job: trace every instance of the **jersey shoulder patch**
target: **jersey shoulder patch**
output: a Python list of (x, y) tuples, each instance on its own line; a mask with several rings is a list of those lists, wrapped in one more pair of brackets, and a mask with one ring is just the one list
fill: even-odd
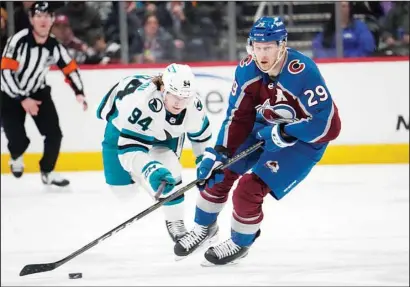
[(300, 61), (302, 60), (298, 59), (294, 59), (289, 62), (287, 68), (288, 72), (294, 75), (301, 73), (305, 68), (306, 66), (306, 64)]
[(257, 77), (262, 77), (262, 71), (260, 71), (256, 64), (251, 55), (248, 55), (247, 57), (242, 60), (241, 61), (238, 65), (236, 69), (235, 75), (236, 81), (238, 86), (242, 86), (245, 83)]
[(252, 63), (250, 62), (253, 62), (253, 58), (252, 55), (248, 55), (242, 59), (239, 63), (239, 67), (243, 68), (244, 67), (248, 66)]
[(286, 72), (290, 74), (291, 75), (306, 75), (306, 73), (309, 73), (313, 71), (318, 70), (317, 66), (313, 60), (307, 56), (302, 53), (292, 49), (288, 48), (288, 61), (285, 66)]
[(148, 101), (148, 106), (151, 111), (155, 113), (159, 113), (163, 108), (163, 103), (159, 98), (155, 97)]
[(203, 105), (201, 101), (198, 97), (195, 97), (194, 102), (193, 100), (194, 107), (197, 109), (195, 110), (202, 111), (203, 109)]
[(202, 115), (206, 114), (204, 105), (203, 104), (202, 100), (199, 96), (195, 96), (191, 103), (188, 105), (186, 110), (187, 112), (187, 123), (189, 126), (189, 122), (195, 122), (200, 118), (202, 118)]

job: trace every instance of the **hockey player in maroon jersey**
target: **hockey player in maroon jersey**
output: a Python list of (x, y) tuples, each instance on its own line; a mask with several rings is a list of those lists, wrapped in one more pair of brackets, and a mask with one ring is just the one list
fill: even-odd
[[(260, 234), (260, 226), (263, 219), (262, 205), (265, 195), (270, 194), (279, 201), (305, 178), (322, 157), (330, 141), (335, 139), (339, 134), (341, 126), (337, 108), (318, 68), (312, 59), (295, 50), (286, 47), (287, 33), (284, 23), (279, 17), (261, 17), (253, 26), (249, 34), (248, 47), (248, 57), (241, 61), (236, 69), (235, 80), (229, 99), (227, 113), (214, 148), (208, 147), (197, 170), (197, 178), (205, 180), (206, 184), (200, 187), (201, 191), (197, 201), (194, 228), (177, 242), (173, 250), (179, 260), (189, 255), (203, 244), (215, 241), (218, 233), (217, 217), (228, 199), (228, 194), (235, 181), (239, 179), (238, 185), (233, 192), (233, 208), (231, 226), (231, 238), (209, 248), (205, 253), (205, 265), (222, 265), (234, 263), (247, 255), (250, 247)], [(263, 148), (221, 172), (213, 172), (216, 167), (231, 157), (261, 140), (265, 141)]]

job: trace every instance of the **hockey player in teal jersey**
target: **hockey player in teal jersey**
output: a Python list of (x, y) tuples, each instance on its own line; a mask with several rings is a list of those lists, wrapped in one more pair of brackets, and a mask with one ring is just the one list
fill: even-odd
[[(286, 47), (287, 33), (284, 23), (279, 17), (262, 17), (254, 23), (249, 34), (248, 47), (248, 56), (240, 62), (236, 69), (235, 78), (229, 100), (229, 106), (214, 148), (208, 147), (197, 170), (197, 178), (207, 182), (206, 186), (202, 186), (196, 207), (194, 228), (177, 242), (174, 248), (177, 259), (181, 259), (189, 255), (202, 245), (216, 239), (218, 231), (217, 218), (228, 198), (228, 193), (237, 179), (238, 185), (232, 192), (233, 208), (231, 223), (231, 238), (209, 248), (205, 253), (205, 265), (222, 265), (234, 263), (247, 255), (250, 247), (260, 234), (260, 226), (263, 219), (262, 204), (266, 195), (271, 194), (275, 199), (280, 200), (300, 183), (320, 160), (330, 141), (335, 139), (339, 134), (341, 126), (337, 108), (318, 68), (312, 59), (295, 50)], [(212, 172), (217, 166), (236, 154), (261, 140), (265, 141), (263, 148), (229, 167), (221, 174)]]
[[(106, 126), (102, 150), (105, 180), (115, 193), (134, 192), (145, 185), (153, 196), (158, 192), (162, 182), (167, 183), (160, 197), (167, 196), (182, 182), (180, 158), (186, 134), (191, 143), (193, 151), (198, 162), (211, 138), (211, 131), (209, 122), (202, 104), (195, 92), (195, 77), (190, 67), (186, 65), (170, 64), (161, 75), (153, 77), (137, 75), (128, 77), (120, 81), (111, 89), (103, 99), (97, 110), (97, 117), (106, 121)], [(186, 233), (183, 205), (184, 197), (183, 195), (163, 205), (167, 230), (174, 242)]]

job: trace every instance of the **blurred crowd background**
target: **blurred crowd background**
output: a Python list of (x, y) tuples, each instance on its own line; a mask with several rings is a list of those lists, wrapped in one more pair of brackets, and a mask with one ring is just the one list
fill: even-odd
[[(51, 32), (69, 49), (70, 54), (81, 64), (138, 63), (152, 63), (178, 61), (190, 62), (209, 61), (235, 61), (246, 55), (246, 43), (248, 32), (255, 19), (263, 15), (282, 16), (288, 30), (288, 46), (297, 49), (314, 58), (388, 56), (409, 55), (409, 2), (382, 1), (332, 2), (328, 1), (316, 2), (311, 1), (297, 2), (253, 2), (157, 1), (101, 2), (67, 1), (65, 2), (50, 2), (55, 12), (55, 21)], [(27, 10), (34, 3), (30, 1), (17, 2), (1, 1), (1, 50), (5, 46), (7, 38), (10, 34), (30, 26)]]

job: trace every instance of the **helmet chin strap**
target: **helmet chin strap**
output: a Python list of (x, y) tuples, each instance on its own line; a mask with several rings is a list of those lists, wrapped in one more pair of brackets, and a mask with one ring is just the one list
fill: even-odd
[(263, 72), (268, 74), (274, 70), (275, 68), (280, 62), (286, 54), (286, 43), (287, 42), (283, 41), (280, 43), (279, 52), (277, 58), (270, 68), (269, 68), (266, 70), (263, 69), (258, 62), (256, 56), (254, 52), (252, 52), (252, 55), (258, 68)]

